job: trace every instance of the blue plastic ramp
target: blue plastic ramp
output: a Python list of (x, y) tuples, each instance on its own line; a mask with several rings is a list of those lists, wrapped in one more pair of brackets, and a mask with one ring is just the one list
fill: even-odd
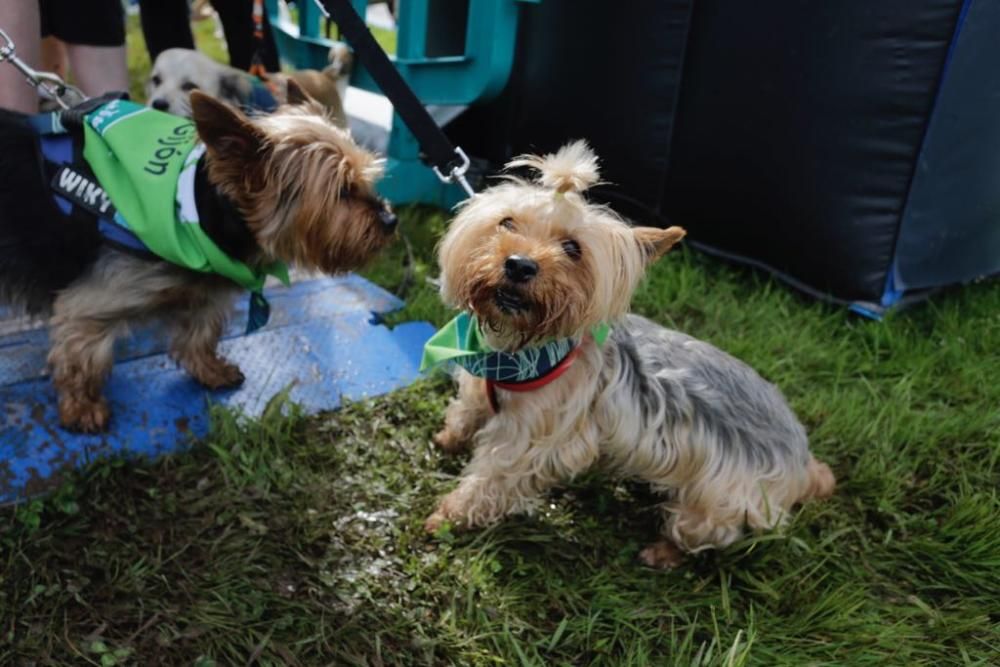
[(166, 355), (168, 342), (162, 326), (137, 327), (132, 336), (119, 342), (116, 365), (105, 390), (113, 412), (110, 432), (99, 435), (78, 435), (59, 428), (55, 392), (45, 371), (48, 332), (42, 327), (0, 336), (0, 504), (51, 489), (66, 471), (107, 455), (155, 455), (178, 450), (207, 432), (209, 401), (237, 407), (257, 417), (273, 396), (291, 384), (291, 398), (310, 412), (336, 408), (344, 397), (355, 399), (378, 395), (408, 384), (417, 377), (422, 346), (433, 332), (432, 325), (421, 322), (404, 324), (390, 329), (378, 323), (378, 316), (403, 305), (397, 298), (362, 278), (355, 276), (311, 280), (266, 290), (272, 308), (270, 324), (252, 335), (242, 335), (247, 316), (244, 299), (220, 346), (221, 353), (241, 367), (247, 380), (238, 390), (213, 392), (200, 387)]

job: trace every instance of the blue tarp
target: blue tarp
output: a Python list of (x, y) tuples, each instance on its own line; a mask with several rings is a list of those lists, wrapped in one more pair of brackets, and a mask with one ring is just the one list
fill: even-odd
[(340, 278), (311, 280), (266, 290), (273, 309), (268, 326), (252, 335), (242, 335), (246, 317), (245, 305), (235, 314), (220, 346), (220, 353), (240, 366), (247, 380), (238, 390), (213, 392), (198, 385), (166, 355), (167, 339), (162, 326), (143, 326), (118, 345), (114, 370), (105, 390), (112, 409), (112, 424), (107, 434), (85, 435), (69, 433), (58, 426), (55, 391), (44, 370), (48, 335), (44, 327), (0, 335), (0, 504), (50, 489), (64, 472), (106, 455), (158, 455), (180, 449), (207, 432), (209, 401), (239, 408), (250, 415), (259, 415), (273, 396), (292, 384), (290, 398), (311, 412), (336, 408), (343, 398), (357, 399), (378, 395), (408, 384), (417, 377), (422, 345), (434, 331), (429, 323), (407, 323), (391, 329), (378, 323), (378, 316), (403, 305), (397, 298), (358, 276)]

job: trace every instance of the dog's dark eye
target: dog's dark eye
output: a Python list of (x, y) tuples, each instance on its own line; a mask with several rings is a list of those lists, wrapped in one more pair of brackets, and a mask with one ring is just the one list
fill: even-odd
[(157, 75), (153, 75), (151, 79), (151, 82), (153, 86), (157, 86), (157, 87), (161, 85), (162, 81), (161, 77)]
[(579, 260), (582, 256), (582, 249), (579, 243), (572, 239), (567, 239), (562, 241), (562, 247), (567, 256), (574, 260)]
[(512, 218), (507, 217), (500, 221), (499, 226), (509, 231), (514, 231), (515, 227), (514, 222)]
[(198, 90), (199, 86), (192, 82), (184, 82), (181, 87), (182, 91), (189, 92), (193, 90)]

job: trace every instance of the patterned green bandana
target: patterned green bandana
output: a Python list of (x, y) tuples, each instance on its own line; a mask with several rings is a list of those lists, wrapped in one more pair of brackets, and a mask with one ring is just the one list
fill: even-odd
[[(444, 363), (453, 362), (474, 375), (494, 382), (511, 383), (529, 382), (544, 376), (557, 367), (577, 346), (579, 341), (573, 338), (558, 339), (511, 353), (492, 350), (483, 339), (478, 322), (475, 317), (466, 312), (462, 312), (432, 336), (425, 345), (420, 370), (424, 371)], [(593, 327), (591, 334), (598, 346), (603, 344), (610, 331), (609, 325), (604, 324)]]

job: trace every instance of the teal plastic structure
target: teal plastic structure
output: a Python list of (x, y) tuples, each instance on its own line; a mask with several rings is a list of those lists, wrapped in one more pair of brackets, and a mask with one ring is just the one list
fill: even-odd
[[(490, 100), (502, 91), (508, 80), (513, 60), (520, 4), (540, 0), (467, 0), (467, 4), (429, 0), (404, 0), (398, 3), (396, 67), (424, 105), (469, 105)], [(398, 116), (394, 114), (388, 146), (386, 177), (380, 184), (381, 193), (394, 203), (430, 203), (448, 208), (466, 197), (458, 186), (442, 184), (432, 170), (420, 160), (418, 142)], [(323, 69), (328, 63), (328, 52), (334, 41), (322, 36), (323, 15), (312, 0), (299, 0), (297, 23), (281, 15), (277, 0), (267, 0), (266, 5), (281, 58), (295, 68)], [(434, 33), (432, 21), (439, 20), (446, 13), (454, 19), (457, 5), (466, 17), (464, 49), (460, 54), (428, 55), (438, 50), (428, 37)], [(381, 92), (362, 65), (355, 62), (350, 85), (374, 92)], [(351, 0), (361, 17), (365, 15), (368, 0)]]

